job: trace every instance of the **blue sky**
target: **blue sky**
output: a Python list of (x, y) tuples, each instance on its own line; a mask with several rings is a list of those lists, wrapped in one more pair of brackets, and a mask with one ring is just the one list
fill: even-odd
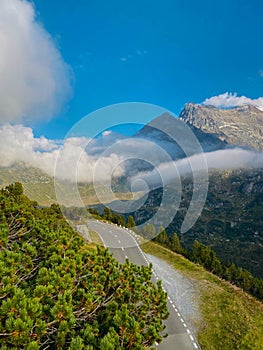
[[(263, 5), (262, 1), (224, 0), (219, 2), (205, 1), (165, 0), (161, 1), (139, 0), (128, 1), (118, 0), (77, 0), (59, 0), (53, 1), (34, 0), (37, 18), (55, 42), (64, 61), (72, 68), (72, 97), (62, 104), (62, 109), (53, 113), (53, 118), (47, 122), (43, 120), (32, 123), (36, 136), (44, 135), (48, 138), (63, 138), (72, 126), (81, 118), (97, 109), (113, 104), (127, 102), (140, 102), (159, 105), (178, 115), (186, 102), (201, 103), (207, 98), (228, 92), (254, 99), (263, 96), (263, 30), (262, 21)], [(145, 116), (140, 122), (147, 122), (150, 116)], [(133, 120), (123, 120), (128, 123)]]

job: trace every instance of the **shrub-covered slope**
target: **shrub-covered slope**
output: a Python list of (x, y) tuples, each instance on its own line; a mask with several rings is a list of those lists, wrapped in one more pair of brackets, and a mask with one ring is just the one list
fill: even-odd
[(23, 195), (22, 186), (18, 183), (0, 191), (0, 339), (1, 349), (25, 349), (29, 350), (42, 349), (109, 349), (144, 349), (161, 340), (160, 333), (163, 329), (163, 319), (167, 318), (166, 296), (160, 284), (152, 285), (150, 268), (137, 266), (127, 262), (123, 265), (118, 264), (106, 250), (101, 248), (96, 250), (89, 248), (77, 234), (66, 224), (57, 205), (53, 205), (49, 208), (38, 208), (37, 203), (31, 201)]

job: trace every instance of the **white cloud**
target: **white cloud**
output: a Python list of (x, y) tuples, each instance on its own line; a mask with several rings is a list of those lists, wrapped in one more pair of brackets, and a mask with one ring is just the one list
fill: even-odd
[(103, 132), (102, 135), (103, 137), (104, 135), (104, 137), (109, 135), (113, 132), (111, 130), (107, 130)]
[(47, 119), (59, 111), (60, 107), (67, 100), (71, 93), (70, 82), (70, 70), (63, 60), (51, 37), (37, 20), (35, 10), (32, 3), (25, 0), (0, 0), (0, 48), (0, 120), (1, 122), (20, 121), (31, 121), (37, 118), (43, 118)]
[[(44, 137), (35, 138), (31, 128), (20, 125), (11, 126), (7, 124), (0, 127), (0, 166), (4, 167), (8, 167), (18, 162), (23, 162), (29, 166), (37, 167), (51, 176), (57, 175), (58, 179), (73, 181), (74, 183), (77, 173), (77, 180), (83, 182), (92, 182), (95, 169), (96, 168), (97, 181), (103, 181), (111, 178), (113, 173), (115, 177), (124, 174), (121, 165), (124, 159), (116, 154), (112, 153), (104, 156), (100, 154), (95, 156), (87, 153), (85, 150), (87, 145), (91, 140), (84, 137), (74, 137), (66, 139), (65, 142), (49, 140)], [(92, 146), (89, 150), (92, 150)]]
[[(207, 169), (242, 169), (263, 167), (263, 153), (253, 152), (238, 148), (234, 148), (236, 149), (221, 150), (194, 155), (191, 157), (175, 161), (163, 163), (156, 167), (154, 170), (140, 173), (130, 179), (130, 183), (136, 183), (139, 179), (147, 183), (150, 188), (160, 187), (160, 179), (163, 185), (169, 184), (180, 176), (192, 173), (192, 169), (197, 172), (200, 171), (207, 171), (200, 166), (205, 163), (201, 160), (205, 159), (207, 165)], [(140, 188), (136, 189), (140, 191)]]
[[(0, 126), (0, 166), (8, 167), (18, 162), (23, 162), (28, 165), (38, 168), (50, 175), (55, 176), (60, 180), (91, 182), (107, 181), (114, 176), (130, 175), (132, 184), (136, 180), (140, 179), (148, 183), (149, 187), (153, 188), (160, 185), (160, 179), (166, 184), (181, 176), (191, 173), (193, 168), (196, 172), (204, 170), (201, 166), (206, 163), (209, 169), (231, 169), (263, 167), (263, 154), (249, 151), (239, 148), (223, 150), (194, 155), (188, 158), (172, 162), (169, 155), (161, 145), (155, 144), (149, 140), (128, 138), (104, 144), (104, 138), (98, 139), (89, 139), (85, 137), (72, 137), (62, 141), (49, 140), (44, 137), (36, 138), (31, 128), (20, 125), (11, 126), (8, 124)], [(153, 167), (153, 171), (142, 172), (138, 174), (139, 169), (143, 168), (142, 160)]]
[(85, 151), (87, 144), (89, 144), (90, 140), (83, 138), (70, 138), (65, 140), (64, 145), (60, 149), (58, 159), (56, 156), (56, 176), (60, 179), (76, 182), (75, 181), (90, 183), (88, 182), (93, 182), (94, 178), (94, 174), (96, 174), (96, 181), (101, 182), (111, 179), (113, 174), (117, 177), (123, 175), (123, 170), (121, 166), (123, 159), (121, 157), (113, 153), (103, 156), (104, 155), (95, 156), (91, 155)]
[(263, 70), (259, 70), (259, 74), (262, 78), (263, 76)]
[(245, 96), (237, 96), (237, 93), (234, 93), (234, 94), (226, 92), (217, 96), (214, 96), (210, 98), (205, 99), (205, 101), (201, 103), (204, 105), (212, 105), (216, 107), (223, 108), (230, 108), (238, 106), (241, 106), (245, 104), (253, 105), (254, 106), (261, 110), (263, 110), (263, 97), (260, 97), (256, 99), (251, 99)]

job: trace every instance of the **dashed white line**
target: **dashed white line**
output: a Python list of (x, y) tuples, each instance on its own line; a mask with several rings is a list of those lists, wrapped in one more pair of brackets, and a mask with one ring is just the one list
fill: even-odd
[[(172, 306), (180, 319), (183, 325), (186, 329), (186, 331), (188, 334), (193, 343), (193, 345), (197, 350), (198, 348), (198, 346), (194, 340), (194, 338), (191, 334), (190, 330), (188, 329), (186, 324), (181, 316), (180, 312), (179, 312), (169, 295), (167, 297)], [(134, 233), (132, 232), (131, 238), (132, 237), (136, 245), (143, 257), (147, 264), (148, 265), (150, 264), (146, 256), (139, 245), (135, 238), (133, 236)], [(152, 270), (154, 277), (155, 275), (156, 280), (160, 279), (159, 278), (155, 272), (156, 271)], [(163, 291), (167, 293), (164, 287), (162, 286)], [(128, 259), (128, 257), (129, 256), (125, 255), (125, 259)], [(159, 345), (156, 341), (155, 345), (157, 346)], [(121, 247), (122, 251), (124, 251), (124, 249), (125, 248)], [(118, 237), (119, 236), (115, 234), (114, 237)], [(119, 245), (121, 242), (119, 239), (118, 241)], [(103, 227), (104, 230), (107, 230), (105, 229), (107, 228)], [(111, 233), (112, 233), (112, 231), (108, 231)], [(104, 245), (105, 247), (105, 244)]]

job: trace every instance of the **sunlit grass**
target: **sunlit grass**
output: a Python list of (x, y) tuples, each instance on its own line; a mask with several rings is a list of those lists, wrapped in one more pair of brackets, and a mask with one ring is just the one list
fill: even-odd
[(263, 306), (261, 303), (238, 288), (210, 273), (201, 267), (192, 263), (183, 257), (170, 251), (169, 250), (151, 242), (147, 242), (141, 246), (144, 252), (154, 255), (163, 260), (186, 276), (190, 277), (196, 281), (196, 288), (198, 288), (200, 317), (200, 322), (197, 326), (198, 332), (197, 337), (202, 350), (233, 350), (237, 349), (244, 350), (263, 350)]

